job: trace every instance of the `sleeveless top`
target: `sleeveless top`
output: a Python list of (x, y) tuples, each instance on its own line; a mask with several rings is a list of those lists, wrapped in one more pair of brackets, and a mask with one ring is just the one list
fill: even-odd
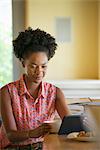
[[(12, 109), (16, 124), (17, 128), (17, 130), (23, 131), (26, 130), (31, 130), (36, 128), (41, 125), (44, 121), (51, 120), (53, 120), (55, 115), (55, 107), (56, 91), (56, 87), (53, 85), (49, 83), (43, 82), (40, 83), (40, 89), (38, 93), (38, 97), (35, 101), (34, 99), (30, 94), (27, 89), (24, 81), (23, 76), (20, 78), (21, 79), (14, 82), (8, 83), (10, 84), (5, 85), (8, 89), (11, 99), (11, 101)], [(0, 147), (3, 148), (10, 144), (13, 145), (15, 144), (11, 143), (7, 137), (5, 129), (3, 125), (4, 124), (2, 124), (0, 136)], [(40, 138), (30, 138), (28, 139), (23, 142), (18, 143), (17, 145), (25, 145), (35, 143), (41, 141), (43, 141), (43, 137), (38, 137)]]

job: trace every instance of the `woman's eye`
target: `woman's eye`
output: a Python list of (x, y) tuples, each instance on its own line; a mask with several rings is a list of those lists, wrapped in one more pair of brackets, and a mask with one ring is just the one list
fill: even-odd
[(31, 65), (31, 68), (36, 68), (36, 65)]
[(42, 68), (47, 68), (47, 66), (42, 66)]

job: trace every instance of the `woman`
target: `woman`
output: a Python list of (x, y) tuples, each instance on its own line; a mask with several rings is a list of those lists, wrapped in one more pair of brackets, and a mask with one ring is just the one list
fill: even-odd
[(47, 69), (48, 61), (54, 56), (57, 45), (54, 38), (49, 34), (39, 29), (34, 30), (30, 28), (29, 28), (23, 32), (19, 33), (18, 37), (13, 41), (14, 53), (16, 56), (21, 62), (25, 71), (25, 72), (19, 80), (13, 82), (8, 84), (1, 88), (1, 113), (3, 122), (1, 130), (1, 143), (0, 143), (2, 148), (6, 148), (25, 149), (36, 149), (41, 149), (42, 145), (43, 137), (50, 132), (51, 127), (50, 124), (44, 122), (49, 120), (49, 121), (54, 119), (55, 109), (58, 113), (62, 120), (65, 115), (69, 115), (69, 111), (66, 107), (64, 96), (61, 90), (53, 85), (42, 81), (46, 73)]

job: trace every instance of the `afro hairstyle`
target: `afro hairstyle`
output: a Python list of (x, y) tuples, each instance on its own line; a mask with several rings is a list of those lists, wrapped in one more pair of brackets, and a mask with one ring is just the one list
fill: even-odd
[(55, 38), (53, 37), (48, 33), (42, 30), (41, 31), (38, 27), (36, 30), (33, 30), (33, 29), (29, 27), (29, 28), (24, 31), (25, 32), (20, 32), (18, 36), (14, 41), (13, 39), (13, 50), (16, 57), (19, 58), (20, 61), (26, 58), (28, 54), (28, 53), (33, 52), (45, 52), (47, 55), (49, 61), (54, 55), (55, 53), (56, 48), (57, 50), (57, 45), (55, 41)]

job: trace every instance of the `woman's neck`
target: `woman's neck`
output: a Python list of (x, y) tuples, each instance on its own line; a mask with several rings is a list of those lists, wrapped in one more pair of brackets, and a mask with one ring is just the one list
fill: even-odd
[(31, 95), (35, 95), (33, 94), (38, 93), (40, 85), (40, 83), (37, 83), (30, 81), (28, 77), (26, 76), (28, 75), (24, 75), (24, 79), (27, 89)]

